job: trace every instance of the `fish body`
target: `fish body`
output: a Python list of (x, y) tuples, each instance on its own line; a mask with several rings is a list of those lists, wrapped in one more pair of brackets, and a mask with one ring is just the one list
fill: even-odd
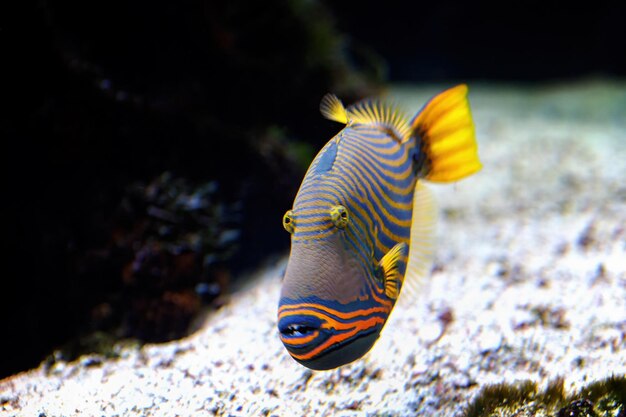
[(322, 100), (321, 111), (325, 117), (345, 124), (344, 128), (321, 149), (306, 173), (291, 210), (285, 213), (282, 224), (291, 235), (291, 250), (281, 291), (278, 312), (278, 327), (281, 339), (291, 356), (303, 365), (316, 370), (332, 369), (359, 359), (372, 348), (394, 306), (407, 277), (413, 280), (424, 274), (432, 248), (432, 231), (435, 215), (434, 204), (422, 180), (438, 182), (456, 181), (480, 169), (466, 86), (461, 85), (435, 96), (411, 121), (394, 107), (379, 101), (367, 100), (347, 108), (334, 96), (328, 95)]

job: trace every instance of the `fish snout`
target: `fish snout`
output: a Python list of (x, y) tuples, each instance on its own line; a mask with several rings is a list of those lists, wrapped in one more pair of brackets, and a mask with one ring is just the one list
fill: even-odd
[(366, 318), (362, 325), (355, 321), (342, 323), (335, 318), (326, 318), (317, 311), (301, 308), (297, 312), (289, 309), (279, 312), (278, 321), (278, 328), (281, 340), (288, 352), (296, 361), (313, 370), (326, 370), (335, 368), (351, 362), (361, 357), (370, 350), (377, 338), (382, 327), (383, 320), (375, 318), (371, 321)]

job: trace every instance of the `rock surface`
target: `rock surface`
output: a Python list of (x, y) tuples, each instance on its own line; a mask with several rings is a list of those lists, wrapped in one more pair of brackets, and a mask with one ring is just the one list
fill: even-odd
[[(403, 297), (373, 350), (361, 360), (334, 371), (312, 372), (292, 361), (277, 337), (276, 307), (285, 258), (261, 271), (219, 311), (211, 315), (190, 338), (136, 349), (120, 347), (119, 360), (89, 356), (70, 363), (58, 362), (0, 381), (0, 414), (8, 416), (63, 416), (86, 415), (135, 416), (208, 415), (241, 416), (395, 416), (462, 415), (463, 408), (485, 384), (526, 379), (544, 384), (563, 376), (566, 390), (576, 390), (583, 384), (612, 375), (626, 375), (626, 127), (626, 83), (594, 82), (527, 88), (487, 85), (470, 87), (483, 171), (454, 185), (433, 186), (439, 204), (438, 241), (432, 274), (425, 282), (418, 297)], [(407, 109), (419, 108), (437, 88), (394, 87), (389, 93)]]

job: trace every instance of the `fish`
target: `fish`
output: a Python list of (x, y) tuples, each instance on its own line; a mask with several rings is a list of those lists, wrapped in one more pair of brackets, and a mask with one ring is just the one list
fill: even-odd
[(435, 95), (410, 120), (397, 106), (378, 99), (366, 99), (347, 107), (333, 94), (324, 95), (319, 109), (325, 118), (343, 124), (343, 129), (326, 143), (313, 160), (304, 177), (291, 208), (283, 215), (283, 227), (290, 235), (291, 247), (281, 287), (277, 318), (279, 337), (293, 359), (313, 371), (334, 369), (362, 358), (376, 342), (404, 287), (416, 288), (428, 272), (434, 249), (434, 225), (437, 213), (433, 196), (424, 182), (443, 183), (455, 182), (479, 171), (481, 166), (466, 84), (460, 84)]

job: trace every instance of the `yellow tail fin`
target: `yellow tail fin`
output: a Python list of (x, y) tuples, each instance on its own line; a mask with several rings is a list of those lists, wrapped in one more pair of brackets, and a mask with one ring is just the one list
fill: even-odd
[(433, 182), (451, 182), (459, 180), (480, 170), (482, 166), (478, 158), (474, 127), (467, 95), (468, 89), (466, 85), (462, 84), (447, 90), (432, 98), (415, 117), (411, 124), (413, 135), (418, 135), (422, 142), (422, 148), (426, 155), (428, 162), (424, 174), (424, 178)]

